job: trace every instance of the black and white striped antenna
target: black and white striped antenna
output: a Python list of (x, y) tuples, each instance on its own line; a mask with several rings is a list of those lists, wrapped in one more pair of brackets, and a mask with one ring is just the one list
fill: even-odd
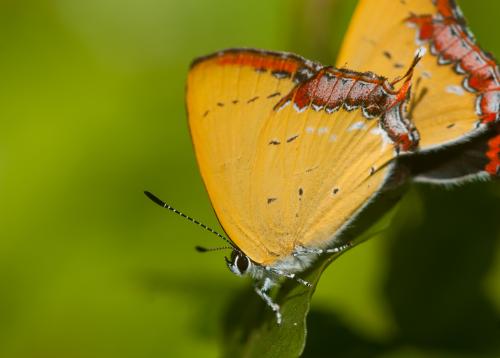
[(233, 249), (235, 248), (232, 242), (226, 237), (213, 229), (191, 217), (181, 212), (163, 201), (150, 192), (148, 191), (144, 191), (144, 194), (151, 200), (158, 205), (169, 210), (174, 213), (201, 227), (225, 241), (230, 245), (229, 247), (207, 248), (199, 246), (195, 247), (198, 252), (206, 252), (223, 250), (228, 249)]

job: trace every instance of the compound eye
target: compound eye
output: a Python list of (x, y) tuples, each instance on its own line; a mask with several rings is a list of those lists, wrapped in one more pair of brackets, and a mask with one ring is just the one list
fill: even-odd
[(250, 265), (249, 259), (246, 256), (238, 254), (235, 258), (234, 264), (235, 263), (238, 269), (241, 274), (245, 274), (248, 269)]
[(240, 255), (240, 253), (238, 251), (234, 250), (231, 252), (230, 261), (234, 265), (236, 261)]

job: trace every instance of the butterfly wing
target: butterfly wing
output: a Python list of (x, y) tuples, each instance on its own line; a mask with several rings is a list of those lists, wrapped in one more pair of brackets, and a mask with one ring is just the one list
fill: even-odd
[(421, 134), (420, 146), (423, 151), (466, 140), (469, 136), (478, 135), (486, 124), (499, 120), (499, 106), (500, 100), (498, 67), (495, 61), (475, 44), (475, 40), (466, 26), (460, 11), (453, 0), (361, 0), (353, 17), (338, 60), (338, 64), (346, 64), (362, 69), (369, 69), (392, 77), (407, 63), (416, 49), (422, 45), (428, 46), (429, 52), (415, 69), (416, 82), (413, 88), (413, 96), (409, 111), (412, 119)]
[[(381, 127), (378, 118), (368, 119), (360, 109), (336, 103), (334, 97), (350, 83), (350, 90), (343, 94), (354, 93), (353, 81), (337, 78), (348, 74), (321, 69), (319, 65), (292, 55), (251, 50), (229, 50), (195, 61), (188, 76), (187, 103), (190, 130), (199, 167), (214, 209), (224, 229), (234, 243), (256, 263), (269, 265), (290, 255), (296, 246), (325, 245), (378, 191), (388, 175), (391, 160), (396, 155), (390, 137)], [(391, 96), (400, 101), (404, 94), (396, 93)], [(373, 113), (377, 112), (377, 107), (370, 107)], [(382, 90), (380, 85), (371, 90)], [(331, 85), (334, 78), (336, 91)], [(371, 81), (371, 73), (366, 80)]]
[(493, 127), (466, 142), (451, 147), (446, 150), (421, 153), (411, 156), (404, 156), (399, 162), (409, 173), (417, 181), (444, 184), (453, 184), (460, 183), (479, 177), (483, 179), (487, 179), (493, 177), (500, 177), (500, 127)]

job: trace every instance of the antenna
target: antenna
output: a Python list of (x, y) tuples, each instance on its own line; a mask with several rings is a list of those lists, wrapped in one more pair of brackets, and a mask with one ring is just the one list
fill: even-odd
[(218, 251), (229, 249), (233, 249), (233, 247), (225, 246), (227, 247), (222, 247), (208, 248), (200, 246), (195, 246), (196, 251), (200, 252), (201, 253), (209, 252)]
[(425, 47), (419, 47), (416, 51), (414, 55), (414, 59), (413, 59), (412, 63), (405, 74), (401, 77), (396, 78), (392, 83), (391, 81), (391, 85), (394, 85), (406, 78), (411, 78), (411, 77), (416, 66), (425, 55), (427, 51)]
[[(164, 202), (153, 194), (148, 191), (144, 191), (144, 194), (151, 200), (158, 205), (169, 210), (178, 215), (186, 219), (208, 231), (217, 236), (228, 243), (231, 247), (230, 248), (234, 248), (233, 243), (227, 238), (213, 229), (181, 212)], [(208, 249), (203, 247), (197, 246), (196, 250), (200, 252), (214, 251), (229, 248), (229, 247), (220, 248), (212, 249)]]

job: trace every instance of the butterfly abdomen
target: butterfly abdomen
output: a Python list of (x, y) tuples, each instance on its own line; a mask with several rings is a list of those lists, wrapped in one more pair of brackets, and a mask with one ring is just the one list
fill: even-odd
[(298, 112), (302, 112), (310, 106), (316, 111), (322, 110), (330, 114), (342, 108), (348, 111), (361, 110), (365, 118), (369, 119), (381, 117), (382, 126), (400, 150), (407, 151), (415, 148), (418, 143), (418, 135), (413, 125), (404, 115), (403, 107), (409, 90), (409, 80), (407, 80), (400, 90), (395, 90), (392, 84), (384, 77), (378, 76), (371, 72), (357, 72), (345, 69), (337, 69), (329, 67), (324, 67), (308, 80), (298, 84), (289, 94), (281, 99), (275, 107), (276, 111), (291, 103)]
[(459, 9), (453, 1), (447, 0), (437, 0), (438, 12), (434, 15), (412, 15), (407, 19), (408, 23), (416, 25), (418, 29), (418, 40), (429, 43), (431, 53), (438, 57), (438, 63), (442, 65), (452, 64), (457, 73), (464, 75), (463, 86), (466, 90), (477, 95), (476, 111), (482, 123), (491, 123), (500, 120), (500, 74), (498, 66), (492, 56), (484, 52), (476, 43), (472, 34), (468, 29), (464, 19)]
[(342, 107), (349, 111), (359, 108), (363, 108), (366, 118), (374, 118), (379, 116), (383, 113), (393, 89), (385, 78), (376, 76), (371, 73), (361, 73), (340, 69), (324, 68), (317, 73), (314, 77), (300, 84), (277, 104), (276, 109), (278, 109), (287, 102), (292, 101), (297, 111), (304, 111), (310, 104), (315, 111), (325, 110), (328, 114), (336, 111)]

